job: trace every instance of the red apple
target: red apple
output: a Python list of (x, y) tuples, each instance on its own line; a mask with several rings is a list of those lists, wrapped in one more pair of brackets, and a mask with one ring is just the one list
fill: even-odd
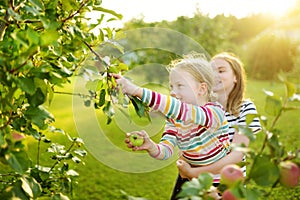
[(19, 141), (24, 139), (26, 137), (22, 134), (17, 132), (12, 132), (12, 136), (15, 141)]
[(242, 170), (238, 165), (234, 164), (230, 164), (225, 166), (221, 169), (220, 175), (221, 177), (220, 182), (223, 184), (227, 185), (229, 187), (233, 186), (233, 185), (239, 181), (243, 181), (244, 179), (243, 171)]
[(239, 199), (235, 196), (234, 195), (229, 189), (227, 189), (223, 192), (222, 196), (222, 200), (237, 200)]
[(290, 187), (290, 188), (298, 186), (299, 179), (300, 175), (300, 170), (297, 164), (294, 163), (290, 161), (280, 162), (280, 182), (283, 186)]

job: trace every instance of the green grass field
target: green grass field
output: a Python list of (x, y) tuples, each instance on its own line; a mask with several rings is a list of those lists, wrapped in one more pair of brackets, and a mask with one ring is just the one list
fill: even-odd
[[(122, 122), (123, 124), (113, 122), (109, 125), (106, 125), (106, 117), (100, 111), (94, 112), (95, 111), (81, 109), (81, 99), (72, 99), (72, 96), (56, 94), (52, 103), (48, 108), (54, 115), (56, 119), (55, 126), (63, 129), (73, 136), (78, 136), (78, 127), (83, 126), (80, 131), (79, 137), (83, 138), (87, 143), (88, 156), (84, 159), (85, 165), (76, 165), (75, 168), (79, 173), (78, 183), (74, 188), (74, 194), (72, 199), (79, 200), (89, 199), (98, 200), (127, 199), (122, 195), (121, 190), (132, 196), (138, 196), (156, 200), (162, 200), (169, 199), (177, 174), (177, 170), (174, 161), (170, 162), (160, 169), (156, 170), (161, 163), (153, 164), (148, 171), (143, 173), (143, 169), (147, 170), (147, 163), (131, 161), (131, 157), (126, 157), (127, 153), (131, 156), (134, 154), (127, 149), (124, 142), (124, 132), (138, 127), (142, 127), (151, 132), (156, 133), (153, 137), (155, 140), (159, 140), (162, 125), (157, 121), (153, 120), (151, 125), (147, 121), (134, 118), (131, 122), (127, 119), (121, 116), (115, 119)], [(300, 130), (300, 117), (299, 112), (293, 111), (289, 111), (283, 115), (278, 124), (278, 128), (283, 130), (281, 140), (286, 145), (286, 149), (292, 150), (300, 146), (299, 134)], [(269, 82), (257, 81), (248, 81), (247, 86), (247, 96), (251, 98), (255, 103), (260, 114), (270, 117), (264, 113), (264, 105), (265, 97), (263, 89), (284, 93), (284, 86), (280, 84), (270, 84)], [(289, 191), (285, 190), (275, 192), (274, 199), (287, 199), (286, 193), (289, 195), (294, 194)], [(250, 145), (254, 148), (260, 148), (263, 135), (258, 135), (257, 141)], [(36, 145), (32, 139), (29, 144), (32, 155), (35, 153)], [(50, 136), (61, 142), (65, 137), (58, 135)], [(60, 88), (61, 91), (72, 91), (72, 86), (69, 85), (64, 88)], [(141, 169), (141, 173), (133, 173), (134, 169)], [(108, 166), (114, 162), (118, 163), (117, 166)], [(99, 131), (105, 134), (100, 136)]]

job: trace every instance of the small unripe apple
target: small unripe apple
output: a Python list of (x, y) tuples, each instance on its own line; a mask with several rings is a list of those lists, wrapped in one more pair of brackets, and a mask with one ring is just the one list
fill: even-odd
[(234, 164), (230, 164), (225, 166), (221, 169), (220, 176), (220, 182), (223, 184), (227, 185), (229, 187), (233, 186), (233, 185), (239, 181), (243, 181), (244, 179), (243, 171), (242, 170), (238, 165)]
[(280, 162), (280, 182), (283, 186), (290, 187), (290, 188), (298, 186), (299, 179), (300, 175), (300, 171), (298, 165), (290, 161)]
[(144, 138), (137, 134), (138, 133), (134, 133), (132, 134), (131, 134), (129, 138), (131, 143), (132, 143), (133, 146), (137, 146), (137, 147), (141, 146), (144, 142)]
[(222, 200), (237, 200), (239, 199), (235, 196), (234, 195), (229, 189), (227, 189), (223, 192), (222, 196)]

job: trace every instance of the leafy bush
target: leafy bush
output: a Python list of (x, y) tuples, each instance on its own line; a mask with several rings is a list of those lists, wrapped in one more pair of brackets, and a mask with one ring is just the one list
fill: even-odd
[[(108, 43), (113, 36), (114, 30), (109, 28), (103, 28), (99, 26), (105, 21), (109, 21), (123, 17), (113, 11), (101, 7), (101, 0), (25, 0), (17, 0), (15, 1), (0, 1), (0, 8), (0, 92), (0, 157), (1, 163), (5, 168), (7, 173), (0, 174), (1, 180), (0, 191), (1, 199), (19, 198), (24, 199), (35, 199), (39, 197), (46, 196), (56, 199), (67, 199), (72, 193), (72, 185), (79, 174), (71, 168), (72, 163), (78, 164), (86, 154), (85, 150), (81, 149), (83, 142), (80, 138), (72, 137), (61, 129), (51, 126), (55, 119), (53, 115), (45, 109), (45, 103), (51, 103), (57, 87), (62, 87), (69, 82), (71, 77), (77, 75), (81, 67), (93, 51), (93, 47)], [(36, 160), (28, 155), (24, 138), (33, 137), (38, 145)], [(63, 133), (68, 141), (63, 144), (59, 144), (49, 139), (49, 135), (54, 132)], [(96, 23), (88, 22), (87, 13), (98, 12)], [(45, 159), (53, 159), (53, 165), (45, 166), (40, 162)], [(46, 145), (48, 154), (41, 152), (41, 145)], [(103, 59), (96, 53), (99, 62)], [(96, 29), (100, 34), (92, 33)], [(100, 93), (100, 102), (102, 97)], [(50, 158), (46, 157), (51, 154)]]

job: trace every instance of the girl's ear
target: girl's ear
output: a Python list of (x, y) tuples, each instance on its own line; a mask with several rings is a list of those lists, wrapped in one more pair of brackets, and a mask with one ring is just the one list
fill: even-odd
[(237, 79), (235, 75), (233, 81), (235, 83), (237, 83)]
[(203, 82), (201, 84), (200, 82), (199, 89), (199, 94), (200, 96), (204, 96), (207, 95), (207, 84)]

